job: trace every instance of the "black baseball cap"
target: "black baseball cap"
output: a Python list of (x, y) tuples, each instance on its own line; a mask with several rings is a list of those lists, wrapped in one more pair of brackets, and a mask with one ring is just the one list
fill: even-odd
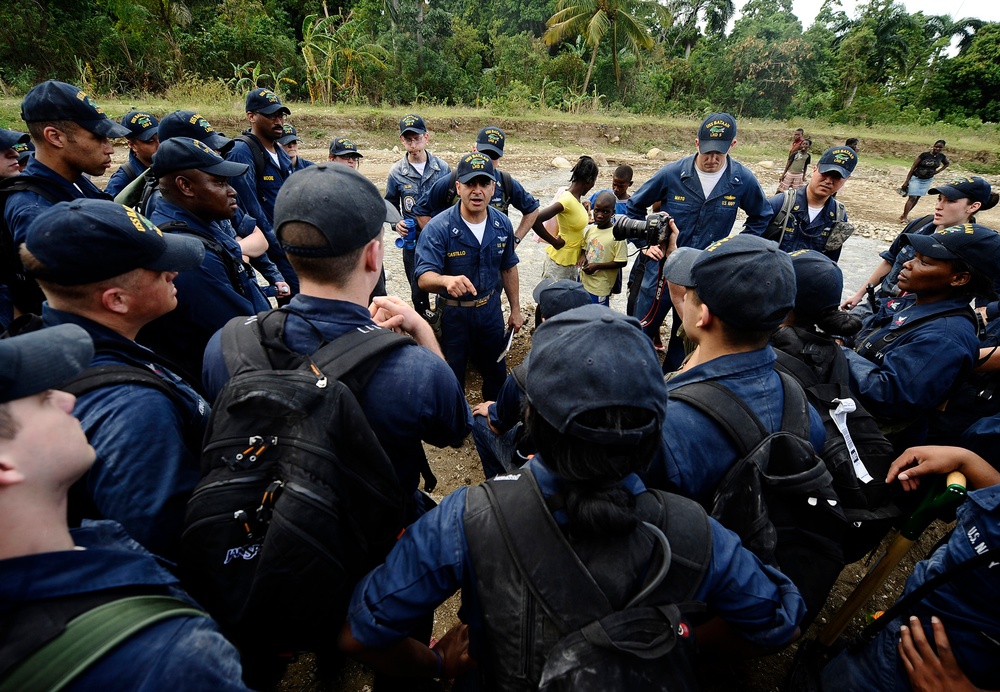
[(727, 113), (713, 113), (705, 118), (699, 128), (698, 135), (698, 152), (704, 154), (711, 153), (727, 153), (737, 133), (737, 125), (734, 117)]
[(30, 89), (21, 104), (22, 119), (27, 123), (65, 120), (72, 122), (100, 137), (113, 138), (126, 137), (130, 134), (129, 130), (108, 117), (100, 107), (82, 90), (70, 84), (54, 80), (48, 80)]
[(0, 339), (0, 403), (5, 403), (37, 394), (64, 384), (84, 370), (93, 359), (94, 349), (91, 337), (81, 326), (74, 324), (61, 324), (18, 335), (10, 338)]
[(17, 150), (17, 145), (21, 144), (26, 145), (30, 140), (30, 136), (26, 133), (10, 130), (0, 128), (0, 151), (4, 151), (8, 149), (13, 149)]
[[(600, 444), (637, 444), (652, 434), (658, 434), (666, 414), (667, 390), (651, 340), (643, 333), (638, 320), (602, 306), (592, 304), (565, 311), (543, 322), (533, 333), (531, 349), (525, 361), (525, 391), (532, 408), (559, 432)], [(653, 422), (634, 430), (604, 430), (583, 426), (574, 420), (582, 413), (613, 406), (625, 406), (648, 410), (654, 414)]]
[(492, 180), (496, 180), (495, 169), (492, 160), (488, 155), (477, 152), (473, 152), (464, 156), (460, 161), (457, 167), (456, 174), (456, 180), (461, 183), (466, 184), (472, 180), (479, 177), (488, 177)]
[(250, 168), (245, 164), (227, 161), (201, 141), (187, 137), (173, 137), (160, 145), (152, 160), (152, 172), (158, 178), (173, 172), (185, 170), (200, 170), (212, 175), (230, 178), (242, 175)]
[(297, 130), (293, 125), (285, 124), (283, 126), (283, 136), (277, 140), (281, 145), (285, 145), (301, 140), (297, 135)]
[(826, 150), (817, 164), (817, 170), (823, 174), (834, 172), (839, 173), (843, 179), (849, 178), (857, 164), (857, 154), (852, 148), (845, 146), (837, 146)]
[[(274, 228), (282, 248), (289, 254), (307, 257), (335, 257), (344, 255), (368, 243), (380, 233), (387, 216), (387, 206), (377, 188), (367, 178), (348, 166), (331, 162), (323, 162), (294, 173), (283, 184), (276, 198), (274, 209)], [(326, 247), (307, 247), (290, 245), (281, 239), (281, 227), (288, 222), (304, 222), (316, 227), (324, 236), (328, 243)]]
[(145, 111), (132, 110), (125, 114), (121, 119), (121, 124), (125, 127), (130, 130), (129, 139), (136, 139), (140, 141), (147, 142), (158, 134), (159, 120), (153, 115)]
[(411, 132), (417, 134), (426, 134), (426, 127), (424, 121), (419, 115), (413, 114), (406, 114), (399, 122), (400, 136), (404, 135)]
[(776, 327), (782, 322), (794, 305), (796, 293), (796, 281), (792, 260), (776, 243), (751, 234), (740, 234), (717, 241), (704, 250), (686, 251), (678, 255), (679, 250), (674, 252), (664, 267), (663, 276), (672, 283), (695, 289), (702, 302), (725, 323), (738, 328), (760, 330)]
[(203, 142), (216, 151), (222, 151), (234, 141), (226, 137), (214, 129), (207, 119), (194, 111), (182, 110), (168, 114), (160, 121), (158, 131), (161, 144), (174, 137), (189, 137)]
[(504, 154), (505, 134), (503, 130), (494, 126), (488, 126), (481, 129), (477, 137), (476, 146), (477, 151), (489, 154), (491, 153), (501, 158)]
[(249, 92), (246, 99), (246, 112), (255, 112), (270, 116), (276, 113), (283, 111), (285, 115), (290, 115), (290, 110), (282, 104), (277, 95), (272, 90), (261, 88), (257, 88)]
[(534, 289), (532, 294), (542, 318), (548, 319), (571, 309), (591, 304), (590, 295), (580, 282), (565, 279), (557, 280), (550, 278), (545, 278), (540, 281)]
[(814, 250), (805, 249), (790, 253), (796, 280), (796, 294), (794, 304), (795, 312), (807, 315), (817, 315), (840, 306), (843, 290), (843, 274), (837, 263), (825, 255)]
[(333, 140), (330, 145), (329, 150), (329, 156), (355, 157), (363, 158), (356, 145), (352, 140), (340, 137)]
[(988, 277), (995, 278), (1000, 274), (1000, 235), (994, 230), (979, 224), (964, 224), (946, 228), (929, 235), (909, 233), (904, 235), (917, 252), (933, 259), (948, 260), (958, 259), (965, 262), (975, 270)]
[(939, 194), (950, 200), (963, 199), (968, 199), (973, 202), (979, 202), (984, 205), (990, 201), (992, 190), (990, 184), (983, 178), (976, 176), (955, 179), (945, 185), (939, 185), (929, 190), (929, 194)]
[(25, 239), (25, 246), (46, 268), (35, 277), (55, 284), (69, 286), (93, 283), (112, 278), (140, 268), (156, 271), (185, 271), (199, 267), (204, 258), (204, 246), (198, 239), (180, 234), (164, 234), (147, 219), (132, 209), (108, 200), (80, 199), (55, 204), (38, 215), (29, 226)]

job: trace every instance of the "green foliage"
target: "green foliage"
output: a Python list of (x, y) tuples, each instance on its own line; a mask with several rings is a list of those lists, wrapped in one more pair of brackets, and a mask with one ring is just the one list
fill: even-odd
[(532, 101), (533, 93), (530, 87), (518, 80), (515, 80), (502, 90), (489, 102), (489, 111), (495, 115), (508, 116), (522, 115), (532, 107)]

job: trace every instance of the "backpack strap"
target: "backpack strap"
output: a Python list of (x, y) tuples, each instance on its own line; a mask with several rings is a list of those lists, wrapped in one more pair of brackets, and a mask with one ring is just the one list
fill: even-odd
[(177, 391), (162, 378), (151, 371), (142, 367), (127, 365), (101, 365), (87, 368), (71, 380), (61, 385), (60, 389), (78, 397), (86, 393), (106, 387), (122, 384), (132, 384), (149, 387), (162, 393), (168, 397), (183, 410), (189, 405), (180, 398)]
[(127, 161), (121, 165), (120, 169), (124, 170), (129, 182), (135, 180), (138, 175), (138, 173), (135, 168), (131, 163), (131, 161)]
[(845, 205), (835, 198), (836, 207), (835, 222), (845, 222), (847, 218)]
[(508, 213), (511, 202), (511, 198), (510, 193), (513, 186), (513, 179), (509, 172), (505, 170), (499, 171), (500, 177), (502, 195), (501, 200), (502, 211), (505, 215)]
[(784, 191), (784, 199), (779, 212), (775, 214), (762, 236), (766, 239), (776, 241), (780, 246), (787, 228), (786, 224), (792, 208), (797, 190), (789, 189)]
[(926, 315), (907, 321), (896, 329), (891, 330), (884, 327), (879, 329), (884, 332), (880, 338), (874, 341), (865, 338), (854, 348), (855, 352), (869, 360), (873, 360), (868, 354), (873, 354), (880, 362), (879, 354), (884, 347), (923, 324), (935, 319), (956, 316), (963, 316), (970, 320), (978, 332), (979, 328), (979, 323), (976, 313), (968, 305), (942, 312)]
[(224, 246), (209, 234), (190, 226), (182, 221), (171, 221), (171, 222), (156, 225), (162, 231), (182, 234), (197, 238), (203, 245), (207, 251), (211, 251), (223, 262), (230, 285), (239, 295), (249, 299), (244, 285), (240, 277), (246, 274), (246, 268), (242, 260), (238, 260), (229, 253)]
[[(249, 148), (252, 154), (254, 163), (255, 180), (259, 183), (266, 169), (266, 158), (268, 155), (263, 145), (260, 141), (249, 129), (232, 138), (235, 141), (239, 141), (245, 143)], [(259, 201), (264, 202), (263, 196), (259, 189), (260, 185), (255, 185)]]
[(137, 633), (163, 620), (181, 617), (208, 617), (206, 613), (179, 599), (167, 596), (145, 595), (118, 599), (92, 609), (69, 622), (63, 632), (27, 658), (0, 683), (0, 692), (11, 692), (19, 690), (42, 690), (57, 691), (63, 689), (111, 650)]
[(455, 204), (458, 198), (457, 191), (455, 186), (457, 179), (457, 169), (453, 169), (450, 175), (448, 197), (447, 195), (445, 207), (450, 207)]

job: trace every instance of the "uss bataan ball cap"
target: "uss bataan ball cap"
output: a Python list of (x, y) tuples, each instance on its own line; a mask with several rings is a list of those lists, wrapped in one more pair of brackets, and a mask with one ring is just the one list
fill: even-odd
[[(282, 247), (287, 253), (304, 257), (337, 257), (364, 246), (381, 232), (387, 213), (385, 201), (374, 184), (351, 167), (331, 162), (323, 162), (293, 173), (281, 187), (275, 202), (274, 227)], [(316, 227), (328, 241), (326, 246), (298, 246), (283, 242), (281, 228), (291, 222), (303, 222)]]
[(737, 133), (737, 125), (734, 117), (727, 113), (713, 113), (705, 118), (698, 131), (698, 152), (704, 154), (711, 153), (724, 153), (728, 152)]
[(198, 268), (204, 259), (204, 245), (197, 238), (176, 234), (164, 234), (147, 219), (132, 209), (108, 200), (82, 199), (56, 204), (39, 214), (31, 223), (25, 237), (25, 245), (34, 257), (44, 265), (44, 270), (33, 274), (39, 279), (66, 286), (89, 284), (112, 278), (137, 269), (180, 272)]
[(26, 123), (52, 121), (71, 121), (100, 137), (117, 138), (130, 136), (131, 131), (108, 117), (100, 107), (82, 90), (70, 84), (54, 80), (48, 80), (36, 86), (27, 93), (21, 105), (22, 118)]
[(478, 152), (474, 152), (464, 156), (459, 163), (456, 170), (456, 180), (461, 183), (466, 184), (477, 178), (483, 177), (487, 177), (495, 181), (495, 169), (489, 156)]
[(73, 324), (60, 324), (0, 340), (0, 403), (6, 403), (59, 387), (83, 371), (93, 358), (94, 349), (91, 337), (81, 326)]
[[(531, 350), (525, 361), (525, 392), (530, 403), (537, 413), (560, 432), (598, 444), (638, 444), (649, 435), (658, 433), (666, 414), (667, 390), (651, 340), (643, 333), (637, 320), (603, 306), (591, 304), (563, 312), (542, 323), (533, 334)], [(576, 419), (582, 412), (614, 406), (635, 407), (653, 412), (653, 419), (647, 426), (626, 430), (602, 430), (581, 425)]]
[(826, 150), (817, 164), (817, 170), (823, 174), (834, 172), (840, 174), (843, 179), (849, 178), (856, 166), (858, 158), (856, 153), (852, 148), (845, 146), (838, 146)]

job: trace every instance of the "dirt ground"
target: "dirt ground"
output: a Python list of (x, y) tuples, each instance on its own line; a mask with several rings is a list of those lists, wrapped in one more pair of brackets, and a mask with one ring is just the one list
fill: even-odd
[[(691, 154), (693, 131), (628, 133), (611, 126), (506, 123), (495, 121), (509, 131), (503, 166), (544, 204), (569, 179), (569, 171), (552, 165), (558, 155), (571, 162), (584, 153), (595, 155), (602, 170), (597, 188), (610, 187), (611, 173), (618, 164), (632, 165), (636, 189), (666, 162)], [(841, 264), (845, 272), (845, 294), (853, 293), (878, 262), (877, 252), (886, 247), (902, 227), (897, 221), (904, 201), (895, 191), (905, 177), (906, 167), (866, 164), (864, 142), (857, 170), (838, 195), (859, 231), (847, 244)], [(371, 120), (326, 118), (294, 123), (305, 138), (300, 154), (311, 161), (325, 161), (329, 140), (338, 135), (354, 138), (365, 157), (360, 170), (383, 190), (389, 168), (402, 155), (396, 144), (395, 120), (373, 115)], [(713, 660), (703, 671), (704, 690), (742, 689), (751, 692), (779, 689), (795, 647), (777, 655), (744, 662)], [(485, 480), (471, 436), (458, 450), (427, 447), (428, 459), (440, 482), (433, 496), (438, 500), (454, 489)], [(312, 656), (306, 655), (293, 664), (279, 689), (350, 692), (371, 689), (371, 675), (360, 666), (350, 663), (345, 674), (335, 681), (318, 680)], [(526, 327), (517, 335), (507, 360), (510, 367), (520, 363), (529, 348), (533, 309), (530, 293), (540, 274), (542, 246), (527, 241), (518, 248), (521, 259), (521, 304)], [(428, 149), (453, 165), (471, 147), (481, 123), (453, 121), (428, 124), (435, 131)], [(946, 530), (937, 524), (928, 531), (863, 612), (868, 613), (887, 608), (896, 597), (915, 561), (923, 557)], [(756, 145), (773, 144), (773, 165), (742, 158), (738, 147), (733, 155), (752, 169), (767, 192), (773, 194), (788, 149), (784, 133), (754, 133), (741, 135)], [(855, 586), (867, 567), (862, 562), (846, 567), (817, 622), (805, 636), (813, 637)], [(386, 259), (389, 292), (408, 297), (399, 254), (390, 246)], [(439, 638), (458, 621), (459, 595), (440, 606), (435, 615), (434, 635)], [(962, 173), (961, 158), (988, 161), (987, 151), (948, 152), (954, 163), (946, 178)], [(871, 144), (881, 154), (906, 158), (916, 155), (912, 147), (882, 142)], [(649, 160), (635, 142), (651, 140), (667, 153), (659, 160)], [(471, 371), (466, 389), (470, 406), (480, 402), (480, 379)], [(979, 222), (1000, 228), (1000, 209), (980, 214)], [(922, 200), (910, 218), (934, 212), (931, 198)], [(216, 123), (216, 128), (233, 134), (240, 124), (235, 120), (231, 123)], [(842, 141), (815, 144), (813, 154), (814, 165), (825, 147)], [(125, 150), (116, 149), (115, 163), (125, 161)], [(614, 308), (624, 310), (621, 297), (612, 303)]]

